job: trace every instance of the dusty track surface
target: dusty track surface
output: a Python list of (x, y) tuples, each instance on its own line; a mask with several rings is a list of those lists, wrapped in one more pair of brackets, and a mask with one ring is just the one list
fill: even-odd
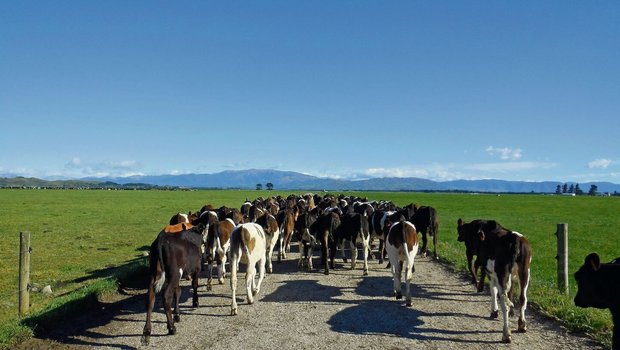
[(363, 277), (360, 263), (354, 271), (340, 261), (329, 276), (323, 275), (322, 271), (299, 271), (296, 259), (290, 259), (280, 264), (274, 263), (274, 274), (267, 275), (254, 305), (248, 305), (245, 301), (244, 274), (240, 274), (238, 287), (239, 315), (230, 317), (230, 289), (228, 277), (223, 285), (215, 284), (212, 291), (206, 291), (204, 278), (199, 289), (200, 308), (191, 308), (191, 291), (187, 287), (183, 289), (181, 322), (177, 325), (178, 335), (168, 336), (161, 301), (157, 301), (150, 346), (141, 345), (141, 335), (145, 320), (144, 290), (126, 290), (126, 295), (120, 300), (108, 303), (101, 310), (89, 310), (83, 315), (58, 326), (56, 330), (45, 335), (45, 339), (35, 339), (24, 344), (22, 348), (49, 348), (56, 349), (92, 347), (116, 349), (150, 348), (157, 349), (202, 349), (212, 347), (222, 349), (486, 349), (603, 349), (600, 345), (586, 338), (569, 334), (554, 321), (538, 315), (529, 308), (526, 314), (528, 333), (516, 333), (516, 318), (512, 318), (513, 340), (512, 344), (501, 344), (502, 320), (490, 319), (490, 298), (488, 292), (479, 295), (464, 276), (431, 259), (417, 256), (413, 287), (413, 306), (408, 308), (403, 301), (392, 298), (392, 280), (389, 270), (371, 260), (369, 275)]

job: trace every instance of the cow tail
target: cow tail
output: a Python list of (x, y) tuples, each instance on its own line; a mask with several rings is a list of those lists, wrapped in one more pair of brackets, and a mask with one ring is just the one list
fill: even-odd
[(407, 246), (406, 231), (406, 226), (404, 221), (401, 221), (400, 224), (401, 227), (400, 228), (402, 238), (404, 254), (406, 257), (407, 261), (409, 261), (409, 248), (411, 248)]
[(163, 239), (160, 239), (157, 244), (157, 248), (158, 262), (161, 268), (161, 274), (159, 279), (155, 281), (155, 292), (158, 293), (160, 292), (165, 282), (166, 277), (165, 274), (165, 267), (163, 259)]
[(248, 258), (249, 261), (250, 253), (246, 239), (250, 239), (250, 234), (246, 227), (242, 226), (241, 229), (240, 234), (241, 232), (240, 243), (241, 247)]
[(429, 207), (429, 223), (430, 231), (429, 233), (434, 237), (437, 232), (436, 213), (436, 211), (432, 209), (434, 208)]

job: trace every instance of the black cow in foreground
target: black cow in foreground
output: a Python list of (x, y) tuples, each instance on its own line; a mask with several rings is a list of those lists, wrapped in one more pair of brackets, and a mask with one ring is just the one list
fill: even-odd
[[(202, 233), (204, 229), (204, 225), (192, 226), (183, 222), (182, 224), (166, 226), (151, 245), (150, 250), (149, 282), (146, 301), (147, 313), (146, 323), (143, 332), (142, 343), (148, 345), (151, 333), (151, 316), (155, 301), (156, 294), (163, 290), (164, 308), (167, 320), (168, 333), (172, 335), (177, 333), (174, 323), (180, 321), (179, 299), (181, 295), (180, 280), (184, 275), (190, 276), (192, 280), (193, 294), (193, 307), (198, 307), (198, 280), (201, 269), (201, 247), (204, 242)], [(174, 307), (174, 320), (172, 315)]]
[(575, 274), (575, 278), (578, 286), (578, 290), (574, 300), (575, 305), (583, 308), (592, 307), (602, 309), (610, 309), (614, 324), (612, 343), (612, 350), (620, 350), (620, 257), (609, 263), (605, 263), (601, 264), (599, 255), (595, 253), (591, 253), (585, 259), (584, 264)]

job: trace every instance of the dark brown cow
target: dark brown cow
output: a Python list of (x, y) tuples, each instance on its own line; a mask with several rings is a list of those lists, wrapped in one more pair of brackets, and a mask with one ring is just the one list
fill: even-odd
[[(191, 277), (193, 290), (193, 307), (198, 307), (198, 280), (201, 267), (201, 247), (203, 243), (202, 234), (204, 227), (200, 225), (189, 228), (191, 225), (180, 224), (181, 228), (166, 228), (160, 232), (158, 236), (151, 245), (149, 258), (150, 262), (149, 272), (150, 278), (146, 299), (147, 316), (141, 343), (148, 344), (150, 339), (151, 331), (151, 316), (155, 301), (156, 294), (163, 289), (164, 309), (166, 314), (168, 333), (172, 335), (177, 333), (174, 323), (180, 321), (180, 315), (179, 302), (181, 291), (179, 283), (181, 278), (185, 274)], [(172, 315), (174, 307), (174, 320)]]
[(437, 241), (439, 229), (439, 224), (437, 212), (435, 208), (428, 206), (420, 206), (414, 205), (414, 211), (413, 215), (409, 217), (409, 221), (414, 224), (418, 232), (422, 234), (422, 242), (421, 253), (425, 258), (427, 254), (427, 247), (428, 235), (432, 236), (433, 242), (433, 255), (436, 260), (438, 258), (436, 250), (437, 248)]
[[(481, 268), (480, 275), (480, 279), (478, 282), (477, 273), (478, 270), (482, 265), (480, 253), (481, 241), (478, 232), (480, 228), (488, 223), (488, 220), (474, 220), (468, 223), (464, 223), (460, 217), (457, 222), (458, 242), (464, 242), (466, 249), (466, 255), (468, 267), (472, 278), (472, 283), (477, 286), (478, 293), (484, 291), (484, 283), (486, 272), (484, 267)], [(477, 260), (472, 259), (475, 255)]]

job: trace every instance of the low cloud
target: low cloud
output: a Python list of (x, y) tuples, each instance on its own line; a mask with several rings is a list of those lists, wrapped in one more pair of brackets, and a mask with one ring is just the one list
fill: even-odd
[(82, 160), (80, 157), (74, 157), (64, 165), (65, 172), (67, 176), (84, 177), (91, 176), (95, 177), (116, 176), (121, 176), (144, 175), (138, 170), (142, 167), (134, 160), (109, 161), (95, 162)]
[(596, 168), (600, 168), (604, 169), (608, 167), (612, 162), (611, 160), (602, 158), (600, 159), (596, 159), (588, 163), (587, 167), (591, 169)]
[(517, 160), (521, 158), (522, 154), (522, 150), (519, 148), (514, 149), (510, 148), (498, 148), (491, 146), (490, 146), (484, 150), (489, 154), (493, 156), (498, 156), (503, 160)]

